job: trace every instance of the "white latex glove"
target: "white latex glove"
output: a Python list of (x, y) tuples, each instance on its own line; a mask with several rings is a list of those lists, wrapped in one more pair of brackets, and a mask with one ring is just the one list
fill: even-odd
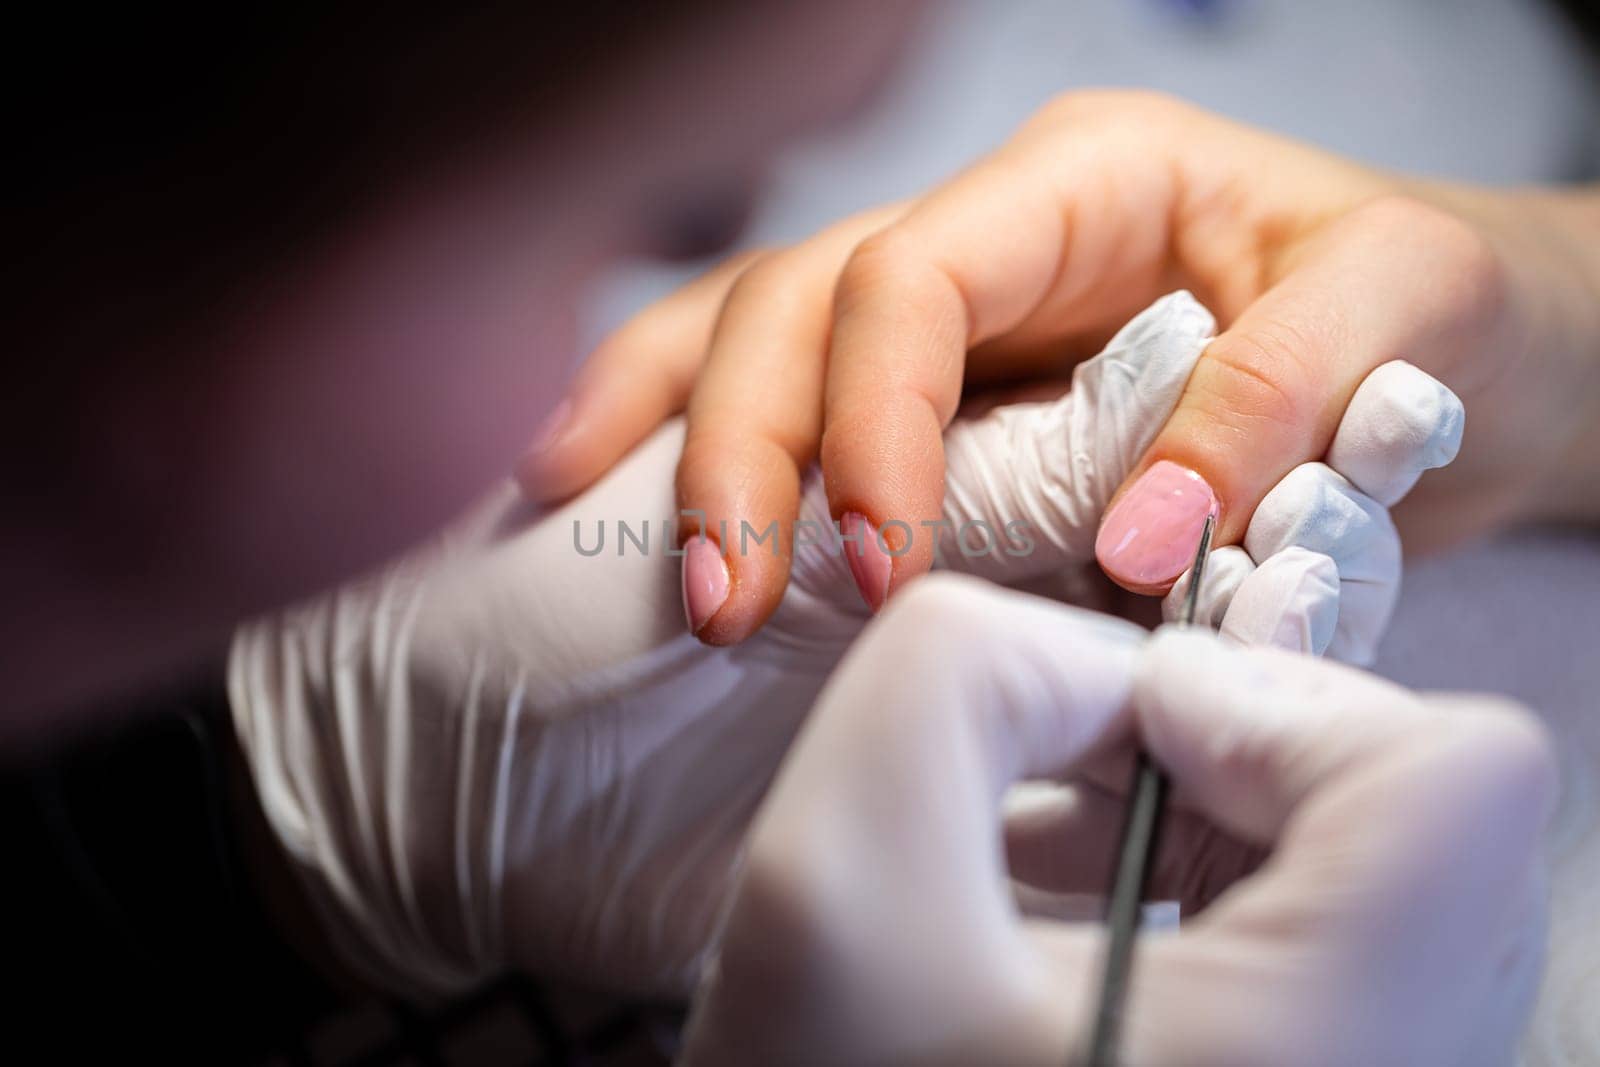
[(1066, 1064), (1083, 1048), (1098, 986), (1103, 938), (1100, 926), (1021, 917), (1006, 875), (1052, 892), (1098, 891), (1108, 884), (1121, 804), (1090, 784), (1056, 812), (1003, 826), (1001, 795), (1021, 778), (1078, 776), (1124, 752), (1134, 732), (1176, 782), (1154, 894), (1214, 897), (1219, 868), (1245, 869), (1252, 849), (1270, 848), (1271, 859), (1173, 934), (1144, 937), (1137, 949), (1122, 1046), (1127, 1064), (1462, 1066), (1505, 1062), (1526, 1019), (1541, 962), (1543, 894), (1536, 852), (1555, 791), (1554, 754), (1532, 715), (1481, 699), (1418, 696), (1353, 669), (1269, 649), (1239, 649), (1204, 631), (1163, 630), (1150, 640), (1107, 619), (962, 579), (934, 577), (903, 593), (854, 647), (825, 690), (756, 821), (719, 955), (696, 999), (683, 1062), (693, 1067), (733, 1064)]
[[(267, 817), (350, 963), (374, 981), (410, 992), (457, 989), (511, 963), (618, 988), (673, 995), (693, 987), (748, 820), (821, 682), (867, 619), (838, 545), (799, 547), (785, 599), (758, 636), (731, 650), (709, 650), (683, 633), (677, 557), (664, 554), (682, 424), (671, 423), (583, 496), (541, 518), (525, 509), (509, 486), (429, 548), (369, 579), (239, 631), (230, 656), (230, 692), (237, 726)], [(1003, 581), (1023, 580), (1089, 560), (1103, 502), (1169, 412), (1211, 329), (1210, 317), (1183, 293), (1143, 313), (1098, 357), (1079, 369), (1074, 393), (1048, 404), (1006, 407), (950, 428), (945, 563)], [(1247, 601), (1237, 596), (1227, 616), (1264, 633), (1299, 630), (1327, 604), (1314, 598)], [(956, 539), (977, 519), (1001, 536), (1014, 518), (1032, 523), (1032, 551), (998, 543), (989, 553), (964, 554)], [(831, 529), (822, 485), (813, 471), (801, 510), (816, 530)], [(638, 536), (649, 521), (650, 555), (619, 537), (620, 520)], [(600, 555), (591, 551), (603, 522), (608, 536)]]

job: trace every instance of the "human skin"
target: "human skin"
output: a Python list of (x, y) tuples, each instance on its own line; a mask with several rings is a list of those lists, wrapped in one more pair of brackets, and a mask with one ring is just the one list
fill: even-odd
[[(0, 586), (8, 590), (0, 635), (7, 649), (7, 710), (0, 718), (0, 736), (52, 728), (82, 712), (83, 702), (194, 656), (236, 621), (369, 567), (435, 529), (512, 467), (532, 426), (558, 400), (559, 370), (572, 362), (574, 310), (599, 270), (620, 257), (657, 254), (689, 220), (671, 217), (679, 200), (748, 198), (769, 156), (787, 139), (853, 110), (875, 87), (909, 37), (919, 0), (861, 6), (834, 0), (821, 4), (702, 5), (581, 96), (549, 108), (509, 108), (507, 121), (449, 152), (416, 161), (283, 261), (253, 271), (248, 250), (213, 248), (219, 262), (243, 263), (242, 281), (221, 306), (185, 306), (155, 352), (120, 346), (118, 293), (136, 278), (86, 270), (71, 303), (113, 343), (39, 391), (6, 398), (26, 421), (7, 481), (24, 493), (0, 531)], [(55, 321), (24, 337), (38, 366), (62, 366), (52, 346), (73, 324)]]
[[(1460, 458), (1447, 470), (1427, 477), (1396, 515), (1411, 548), (1430, 548), (1511, 522), (1540, 519), (1595, 521), (1600, 501), (1600, 191), (1484, 190), (1385, 174), (1146, 92), (1070, 92), (1045, 107), (1001, 149), (922, 197), (839, 222), (806, 242), (724, 267), (644, 313), (601, 345), (574, 385), (562, 435), (545, 437), (521, 468), (533, 495), (556, 498), (581, 487), (667, 412), (686, 405), (690, 429), (678, 475), (680, 504), (732, 522), (790, 527), (800, 470), (820, 458), (836, 520), (859, 514), (873, 525), (937, 517), (943, 460), (938, 438), (969, 387), (1056, 377), (1157, 294), (1186, 286), (1217, 314), (1222, 328), (1191, 379), (1184, 399), (1108, 510), (1101, 565), (1131, 591), (1160, 594), (1177, 578), (1179, 556), (1133, 538), (1132, 559), (1112, 551), (1129, 531), (1118, 507), (1148, 469), (1195, 472), (1214, 495), (1219, 546), (1237, 542), (1262, 496), (1295, 464), (1320, 458), (1354, 389), (1377, 364), (1402, 357), (1444, 380), (1466, 403), (1467, 427)], [(758, 627), (781, 596), (789, 561), (765, 555), (732, 559), (726, 601), (690, 627), (712, 644), (737, 643)], [(883, 586), (861, 590), (874, 607), (931, 566), (932, 545), (913, 539)], [(596, 404), (626, 383), (650, 399), (645, 413)], [(1197, 534), (1205, 507), (1181, 516)], [(1158, 523), (1172, 543), (1193, 539)]]

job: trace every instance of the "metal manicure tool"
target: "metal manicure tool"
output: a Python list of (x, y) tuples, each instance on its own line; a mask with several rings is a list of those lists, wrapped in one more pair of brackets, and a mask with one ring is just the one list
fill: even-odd
[[(1131, 972), (1132, 952), (1142, 910), (1142, 904), (1154, 864), (1168, 787), (1167, 776), (1146, 754), (1138, 754), (1106, 917), (1109, 934), (1098, 1005), (1086, 1061), (1089, 1067), (1115, 1067), (1124, 1008)], [(1213, 536), (1214, 516), (1207, 517), (1189, 574), (1190, 578), (1179, 621), (1183, 626), (1194, 624), (1202, 580)]]

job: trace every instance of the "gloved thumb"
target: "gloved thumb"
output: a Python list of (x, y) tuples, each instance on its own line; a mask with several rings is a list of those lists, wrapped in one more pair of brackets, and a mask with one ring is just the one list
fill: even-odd
[[(1547, 812), (1553, 769), (1547, 740), (1530, 715), (1501, 706), (1457, 717), (1450, 731), (1439, 730), (1437, 702), (1354, 668), (1273, 648), (1231, 646), (1216, 634), (1196, 628), (1163, 627), (1148, 641), (1135, 678), (1132, 698), (1143, 744), (1169, 773), (1190, 804), (1244, 840), (1271, 844), (1307, 799), (1338, 779), (1367, 773), (1424, 731), (1437, 733), (1431, 754), (1456, 766), (1457, 775), (1442, 774), (1432, 785), (1439, 805), (1450, 809), (1456, 793), (1470, 793), (1488, 781), (1518, 797), (1517, 807), (1528, 811), (1527, 835), (1535, 836)], [(1382, 832), (1396, 829), (1399, 813)]]

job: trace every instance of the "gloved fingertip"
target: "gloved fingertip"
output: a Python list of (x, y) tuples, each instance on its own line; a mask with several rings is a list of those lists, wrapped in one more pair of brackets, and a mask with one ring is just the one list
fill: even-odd
[(1392, 506), (1406, 495), (1424, 471), (1449, 465), (1458, 453), (1464, 428), (1464, 407), (1454, 392), (1435, 378), (1406, 361), (1394, 360), (1379, 366), (1368, 375), (1352, 397), (1327, 453), (1329, 465), (1382, 505)]
[(1342, 631), (1336, 630), (1324, 653), (1326, 657), (1357, 667), (1370, 667), (1377, 659), (1378, 643), (1376, 636), (1363, 627), (1351, 626)]
[[(1255, 565), (1245, 550), (1238, 546), (1225, 546), (1211, 551), (1206, 563), (1203, 584), (1196, 607), (1194, 623), (1214, 630), (1220, 628), (1237, 590), (1246, 577), (1255, 571)], [(1186, 600), (1192, 571), (1186, 570), (1162, 601), (1162, 618), (1170, 623), (1180, 619)]]
[(1246, 645), (1263, 645), (1320, 656), (1329, 648), (1338, 627), (1341, 589), (1338, 567), (1330, 556), (1293, 545), (1273, 555), (1240, 584), (1222, 624), (1222, 633)]
[[(1237, 658), (1238, 652), (1216, 632), (1200, 627), (1166, 624), (1156, 629), (1144, 646), (1134, 684), (1134, 698), (1144, 720), (1146, 713), (1161, 716), (1169, 708), (1192, 703), (1201, 692), (1191, 688), (1185, 679), (1208, 679), (1225, 675), (1229, 672), (1228, 664)], [(1187, 700), (1179, 690), (1187, 693)]]

